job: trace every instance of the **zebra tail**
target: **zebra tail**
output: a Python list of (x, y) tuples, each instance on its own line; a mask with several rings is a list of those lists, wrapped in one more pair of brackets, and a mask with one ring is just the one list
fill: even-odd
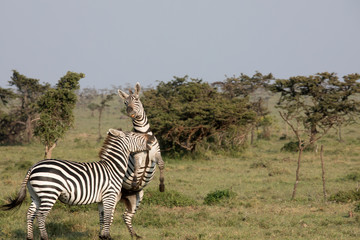
[(25, 199), (27, 190), (27, 184), (31, 171), (31, 169), (29, 169), (26, 176), (21, 185), (21, 187), (17, 195), (15, 198), (9, 197), (8, 201), (10, 202), (1, 206), (1, 209), (5, 211), (10, 210), (16, 207), (20, 207), (22, 203)]

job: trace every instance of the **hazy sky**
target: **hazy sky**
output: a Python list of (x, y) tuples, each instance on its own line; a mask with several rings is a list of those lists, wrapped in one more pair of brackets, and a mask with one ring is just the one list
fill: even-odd
[(182, 0), (131, 0), (126, 1), (114, 0), (93, 1), (87, 0), (61, 0), (56, 1), (42, 0), (5, 0), (0, 2), (0, 86), (6, 87), (14, 69), (29, 77), (54, 84), (68, 71), (83, 72), (86, 76), (81, 82), (81, 87), (109, 88), (116, 86), (129, 84), (133, 85), (138, 81), (144, 86), (157, 86), (156, 80), (165, 81), (172, 80), (174, 76), (188, 75), (193, 78), (200, 78), (208, 82), (225, 80), (225, 75), (231, 76), (243, 73), (251, 75), (258, 71), (264, 74), (271, 72), (277, 78), (286, 78), (297, 75), (308, 75), (323, 71), (336, 72), (339, 76), (360, 71), (360, 1), (356, 0)]

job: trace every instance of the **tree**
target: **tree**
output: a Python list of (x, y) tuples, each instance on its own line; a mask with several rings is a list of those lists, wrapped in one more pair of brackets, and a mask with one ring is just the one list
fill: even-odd
[(11, 77), (11, 81), (9, 81), (10, 86), (16, 86), (16, 91), (17, 97), (20, 101), (20, 107), (17, 112), (18, 116), (16, 123), (23, 125), (25, 128), (25, 141), (29, 143), (33, 136), (33, 128), (35, 121), (39, 120), (36, 102), (41, 95), (49, 88), (49, 83), (44, 84), (40, 84), (38, 79), (27, 78), (27, 77), (21, 74), (15, 70), (13, 70), (13, 76)]
[[(99, 136), (98, 140), (100, 140), (102, 139), (101, 130), (101, 122), (102, 114), (104, 109), (109, 106), (108, 103), (108, 102), (112, 100), (115, 94), (109, 94), (99, 103), (101, 104), (91, 103), (88, 106), (88, 107), (92, 112), (96, 110), (98, 111), (99, 115), (98, 124), (98, 128)], [(103, 94), (102, 96), (104, 96)]]
[(13, 70), (13, 74), (8, 84), (16, 88), (10, 89), (1, 89), (0, 94), (0, 99), (3, 104), (7, 104), (10, 99), (14, 99), (12, 106), (9, 110), (0, 114), (0, 128), (1, 126), (0, 142), (6, 143), (25, 142), (30, 142), (33, 136), (33, 128), (35, 123), (38, 119), (38, 111), (36, 103), (37, 99), (49, 88), (49, 84), (40, 84), (38, 79), (29, 78), (21, 74), (15, 70)]
[(57, 141), (63, 137), (68, 130), (72, 127), (74, 120), (73, 109), (75, 108), (77, 99), (75, 92), (80, 86), (78, 81), (86, 76), (82, 73), (75, 73), (68, 71), (58, 82), (55, 88), (50, 89), (36, 102), (40, 112), (40, 119), (37, 123), (35, 130), (35, 134), (45, 146), (45, 158), (51, 158), (52, 151), (56, 146)]
[[(253, 76), (249, 76), (241, 73), (239, 77), (234, 76), (232, 77), (228, 77), (222, 82), (215, 82), (211, 85), (218, 87), (230, 98), (244, 97), (242, 98), (250, 97), (250, 101), (252, 110), (256, 112), (257, 116), (256, 120), (251, 128), (251, 144), (253, 144), (254, 136), (254, 130), (260, 128), (258, 127), (263, 127), (263, 133), (262, 135), (265, 139), (270, 137), (269, 127), (271, 123), (271, 119), (269, 115), (269, 111), (267, 109), (267, 100), (270, 98), (263, 93), (268, 93), (268, 89), (270, 85), (270, 80), (274, 79), (273, 75), (270, 72), (268, 75), (264, 75), (257, 71)], [(261, 94), (255, 94), (260, 90)]]
[(313, 144), (327, 133), (333, 127), (341, 123), (348, 123), (354, 120), (354, 118), (359, 112), (360, 102), (353, 96), (360, 91), (359, 74), (350, 74), (343, 77), (343, 81), (340, 81), (335, 73), (329, 73), (325, 72), (309, 76), (302, 76), (292, 77), (287, 80), (277, 80), (272, 87), (272, 91), (277, 92), (281, 94), (279, 101), (277, 104), (281, 118), (288, 124), (294, 133), (298, 141), (298, 157), (296, 175), (296, 179), (292, 195), (293, 200), (296, 195), (297, 185), (299, 181), (299, 175), (301, 159), (304, 149)]
[(221, 148), (223, 143), (230, 144), (226, 147), (242, 145), (245, 137), (246, 127), (254, 122), (254, 113), (249, 108), (247, 99), (235, 98), (230, 98), (225, 94), (219, 92), (208, 84), (198, 79), (190, 79), (186, 76), (182, 78), (174, 76), (174, 80), (167, 82), (160, 82), (156, 88), (144, 91), (144, 107), (148, 114), (149, 121), (151, 121), (154, 134), (158, 137), (163, 149), (179, 152), (194, 152), (199, 144), (206, 142), (210, 143), (212, 138), (213, 143), (217, 139), (217, 149)]

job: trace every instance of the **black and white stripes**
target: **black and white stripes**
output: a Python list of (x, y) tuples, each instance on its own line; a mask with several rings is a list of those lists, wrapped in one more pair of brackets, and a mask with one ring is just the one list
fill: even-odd
[(24, 180), (20, 191), (16, 199), (12, 200), (9, 204), (2, 206), (6, 209), (11, 209), (19, 205), (25, 198), (27, 185), (32, 201), (27, 214), (27, 239), (33, 239), (33, 222), (35, 217), (37, 217), (41, 235), (41, 239), (49, 239), (45, 227), (45, 218), (58, 198), (63, 203), (74, 205), (78, 205), (94, 203), (99, 203), (100, 229), (100, 239), (110, 239), (110, 226), (113, 220), (113, 215), (116, 204), (121, 199), (121, 191), (125, 174), (127, 167), (130, 152), (136, 152), (150, 150), (154, 140), (153, 136), (147, 134), (127, 133), (112, 129), (110, 129), (108, 135), (100, 152), (100, 162), (83, 163), (61, 160), (49, 159), (43, 160), (34, 165), (28, 172)]
[[(127, 170), (124, 179), (122, 192), (127, 194), (123, 195), (122, 200), (126, 205), (127, 209), (123, 216), (125, 222), (132, 236), (138, 236), (133, 229), (132, 224), (132, 219), (143, 198), (143, 188), (150, 183), (154, 176), (156, 168), (156, 163), (159, 167), (160, 171), (160, 191), (164, 191), (164, 162), (161, 156), (159, 143), (154, 136), (155, 140), (152, 145), (152, 149), (148, 151), (131, 154), (130, 157)], [(135, 92), (130, 91), (128, 94), (118, 89), (119, 96), (124, 100), (127, 114), (132, 118), (132, 120), (134, 131), (140, 133), (146, 133), (153, 136), (153, 134), (150, 129), (150, 125), (139, 97), (140, 89), (140, 85), (138, 82), (135, 86)]]

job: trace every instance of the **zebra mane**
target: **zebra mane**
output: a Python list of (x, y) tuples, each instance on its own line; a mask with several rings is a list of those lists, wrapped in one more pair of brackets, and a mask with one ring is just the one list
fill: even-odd
[(120, 135), (116, 132), (118, 132), (122, 130), (109, 129), (109, 130), (101, 148), (98, 155), (101, 161), (103, 158), (103, 156), (105, 156), (109, 148), (114, 146), (113, 143), (119, 139), (116, 138)]

